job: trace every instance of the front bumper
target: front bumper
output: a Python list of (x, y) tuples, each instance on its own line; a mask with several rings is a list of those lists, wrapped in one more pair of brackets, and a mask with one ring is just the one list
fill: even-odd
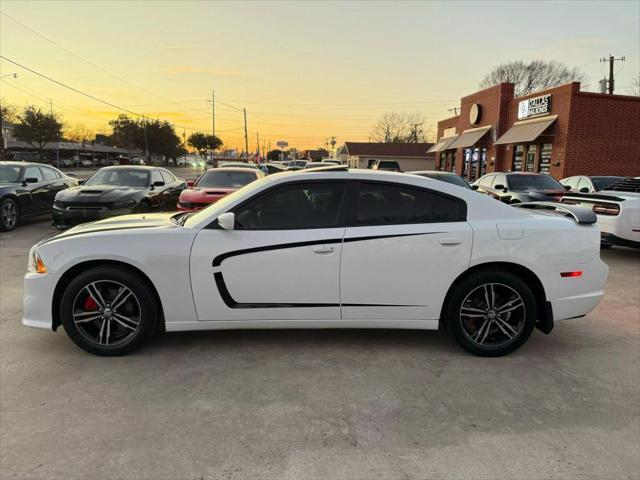
[(22, 324), (31, 327), (37, 328), (52, 329), (53, 322), (52, 313), (52, 306), (53, 294), (57, 280), (55, 275), (32, 273), (25, 274), (24, 281), (23, 306), (23, 313)]
[(122, 215), (126, 215), (136, 213), (136, 206), (113, 209), (78, 208), (68, 209), (63, 209), (54, 205), (53, 212), (53, 224), (58, 227), (69, 227), (83, 223), (109, 218)]

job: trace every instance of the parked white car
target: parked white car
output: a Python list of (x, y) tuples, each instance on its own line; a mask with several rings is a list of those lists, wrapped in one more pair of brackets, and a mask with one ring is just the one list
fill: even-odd
[(597, 223), (601, 232), (601, 239), (603, 248), (609, 248), (616, 245), (640, 249), (640, 176), (623, 180), (610, 186), (611, 190), (607, 189), (596, 193), (572, 193), (566, 195), (561, 199), (561, 203), (577, 205), (590, 209), (597, 215)]
[(535, 326), (548, 334), (556, 321), (587, 315), (601, 300), (608, 269), (599, 256), (599, 233), (593, 213), (579, 209), (581, 213), (541, 211), (517, 209), (467, 189), (415, 175), (337, 168), (276, 174), (255, 181), (197, 213), (181, 213), (128, 215), (81, 225), (33, 246), (24, 285), (24, 325), (55, 330), (61, 325), (78, 346), (98, 355), (120, 355), (134, 350), (160, 328), (170, 331), (252, 328), (377, 328), (436, 329), (442, 324), (464, 348), (478, 355), (497, 356), (512, 352), (527, 340)]

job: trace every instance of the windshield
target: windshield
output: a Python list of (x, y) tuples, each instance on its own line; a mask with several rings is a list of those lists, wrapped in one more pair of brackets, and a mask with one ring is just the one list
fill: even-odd
[(237, 171), (214, 171), (206, 171), (200, 178), (195, 185), (197, 187), (209, 188), (213, 187), (218, 188), (239, 188), (255, 180), (256, 178), (256, 174), (251, 172)]
[(560, 190), (564, 190), (564, 187), (552, 177), (543, 174), (539, 175), (516, 174), (508, 176), (508, 185), (509, 189), (517, 191), (532, 190), (545, 190), (549, 189)]
[(98, 171), (85, 182), (84, 185), (108, 185), (117, 186), (140, 187), (145, 187), (149, 186), (149, 174), (146, 170), (134, 169), (103, 169)]
[(616, 183), (625, 179), (625, 177), (619, 176), (602, 176), (600, 177), (591, 177), (591, 180), (596, 190), (602, 190), (606, 189), (615, 183)]
[(0, 165), (0, 183), (17, 183), (19, 178), (20, 172), (20, 167), (11, 165)]
[(242, 198), (246, 195), (251, 195), (251, 193), (263, 187), (265, 183), (272, 181), (267, 177), (263, 177), (250, 183), (230, 194), (225, 196), (216, 202), (192, 215), (183, 223), (187, 227), (191, 227), (209, 218), (215, 217), (220, 213), (226, 212), (229, 205), (233, 204), (237, 199)]

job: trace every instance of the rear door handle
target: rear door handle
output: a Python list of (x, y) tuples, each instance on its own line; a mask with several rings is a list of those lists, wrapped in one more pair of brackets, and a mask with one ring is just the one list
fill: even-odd
[(318, 245), (313, 248), (314, 253), (323, 254), (327, 253), (331, 253), (335, 251), (335, 247), (331, 245)]
[(444, 238), (440, 239), (439, 243), (442, 245), (457, 245), (462, 243), (462, 240), (458, 237), (447, 237), (449, 238)]

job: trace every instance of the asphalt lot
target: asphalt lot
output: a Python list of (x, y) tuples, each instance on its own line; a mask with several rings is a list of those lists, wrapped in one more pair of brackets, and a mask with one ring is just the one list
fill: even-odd
[(460, 350), (441, 332), (391, 331), (256, 331), (179, 333), (162, 335), (134, 354), (119, 358), (97, 358), (75, 347), (61, 329), (56, 333), (21, 326), (22, 282), (29, 246), (52, 231), (45, 220), (27, 222), (11, 233), (0, 233), (0, 478), (57, 479), (305, 479), (404, 479), (433, 478), (470, 479), (522, 479), (543, 478), (636, 479), (640, 477), (640, 251), (616, 248), (602, 253), (611, 270), (603, 303), (586, 318), (562, 322), (549, 337), (536, 330), (525, 347), (507, 357), (495, 359), (473, 357)]

